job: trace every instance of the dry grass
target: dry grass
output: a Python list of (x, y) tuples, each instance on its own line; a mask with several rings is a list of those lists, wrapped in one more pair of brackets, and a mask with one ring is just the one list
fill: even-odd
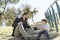
[[(0, 40), (9, 40), (7, 39), (12, 38), (11, 33), (12, 35), (12, 29), (14, 29), (10, 26), (6, 26), (8, 27), (0, 27)], [(60, 25), (59, 27), (59, 32), (60, 30)]]
[(0, 39), (3, 40), (7, 40), (11, 37), (12, 31), (13, 28), (10, 26), (6, 27), (0, 27)]

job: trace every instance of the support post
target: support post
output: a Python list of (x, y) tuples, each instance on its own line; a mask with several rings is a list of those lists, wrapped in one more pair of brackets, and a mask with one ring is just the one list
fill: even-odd
[(51, 7), (53, 14), (55, 24), (56, 30), (57, 33), (58, 31), (58, 25), (55, 14), (53, 7), (51, 5)]
[(54, 28), (54, 21), (52, 20), (54, 20), (51, 13), (50, 8), (49, 10), (50, 18), (52, 27)]

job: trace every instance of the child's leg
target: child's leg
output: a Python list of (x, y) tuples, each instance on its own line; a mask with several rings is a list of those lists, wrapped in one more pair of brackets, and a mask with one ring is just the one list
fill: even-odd
[(40, 40), (41, 35), (45, 32), (39, 32), (38, 37), (37, 35), (37, 40)]
[(47, 37), (47, 39), (45, 40), (50, 40), (50, 38), (48, 32), (49, 31), (44, 31), (44, 33)]

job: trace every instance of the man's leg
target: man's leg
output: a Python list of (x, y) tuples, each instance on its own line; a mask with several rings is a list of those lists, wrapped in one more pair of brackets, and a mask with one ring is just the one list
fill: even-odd
[(16, 40), (24, 40), (24, 38), (18, 37), (17, 36)]
[(13, 37), (14, 35), (14, 33), (15, 29), (14, 27), (12, 34)]

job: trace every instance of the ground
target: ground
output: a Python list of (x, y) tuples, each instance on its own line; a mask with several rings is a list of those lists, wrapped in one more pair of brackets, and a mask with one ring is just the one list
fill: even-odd
[(0, 39), (3, 40), (9, 40), (7, 39), (11, 38), (12, 30), (13, 28), (9, 26), (7, 27), (0, 27)]
[[(14, 37), (11, 36), (12, 32), (12, 29), (14, 29), (10, 26), (6, 27), (0, 27), (0, 40), (8, 40)], [(53, 40), (60, 40), (60, 36), (56, 36), (58, 37), (53, 38)]]

